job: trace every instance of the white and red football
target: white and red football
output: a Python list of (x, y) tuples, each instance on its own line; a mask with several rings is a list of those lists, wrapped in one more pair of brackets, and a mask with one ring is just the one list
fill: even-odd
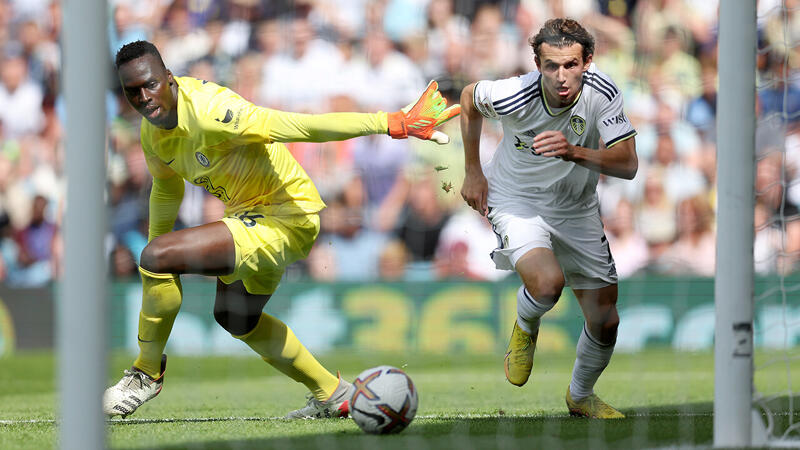
[(364, 370), (354, 381), (355, 390), (350, 401), (350, 415), (362, 430), (371, 434), (385, 434), (398, 433), (407, 427), (416, 415), (418, 404), (418, 393), (412, 381), (405, 372), (398, 368), (385, 365)]

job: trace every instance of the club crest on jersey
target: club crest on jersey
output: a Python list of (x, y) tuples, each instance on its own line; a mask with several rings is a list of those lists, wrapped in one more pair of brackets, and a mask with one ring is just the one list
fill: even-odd
[(573, 131), (579, 136), (583, 134), (586, 128), (586, 123), (584, 119), (579, 116), (575, 115), (570, 118), (570, 125)]
[(208, 159), (205, 155), (198, 151), (195, 154), (197, 160), (202, 166), (207, 167), (211, 164), (210, 163)]

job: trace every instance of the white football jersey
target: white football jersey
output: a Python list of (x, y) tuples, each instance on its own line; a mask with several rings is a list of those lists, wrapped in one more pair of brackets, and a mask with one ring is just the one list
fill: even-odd
[(601, 138), (607, 148), (634, 136), (636, 132), (623, 111), (623, 101), (621, 92), (609, 77), (596, 69), (593, 62), (583, 77), (582, 89), (572, 106), (558, 109), (549, 107), (542, 92), (540, 72), (535, 71), (516, 77), (494, 81), (480, 81), (475, 86), (473, 102), (483, 116), (500, 120), (505, 134), (492, 159), (484, 168), (489, 185), (488, 205), (508, 208), (521, 201), (541, 215), (557, 218), (584, 217), (594, 213), (598, 206), (596, 191), (599, 173), (574, 163), (551, 157), (536, 155), (532, 150), (533, 137), (546, 130), (560, 130), (570, 144), (598, 150)]

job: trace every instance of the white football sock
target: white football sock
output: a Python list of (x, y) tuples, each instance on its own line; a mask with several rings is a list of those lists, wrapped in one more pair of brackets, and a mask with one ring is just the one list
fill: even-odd
[(593, 387), (601, 374), (608, 364), (613, 353), (615, 341), (610, 344), (602, 344), (590, 335), (585, 324), (578, 341), (576, 353), (577, 355), (572, 374), (572, 378), (569, 388), (572, 399), (577, 401), (593, 394)]
[(546, 312), (553, 308), (554, 304), (546, 305), (535, 300), (526, 289), (523, 284), (519, 289), (517, 295), (517, 322), (519, 327), (528, 334), (533, 334), (539, 329), (540, 319)]

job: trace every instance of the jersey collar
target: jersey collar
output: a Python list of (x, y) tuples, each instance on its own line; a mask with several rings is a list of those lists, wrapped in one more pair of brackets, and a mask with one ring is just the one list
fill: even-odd
[(565, 107), (558, 112), (553, 112), (549, 106), (546, 97), (546, 93), (544, 89), (541, 85), (542, 76), (540, 72), (537, 82), (542, 95), (540, 96), (544, 110), (546, 111), (548, 115), (552, 117), (556, 117), (563, 114), (573, 108), (577, 103), (581, 97), (583, 88), (583, 84), (582, 84), (578, 94), (574, 100), (569, 106)]

